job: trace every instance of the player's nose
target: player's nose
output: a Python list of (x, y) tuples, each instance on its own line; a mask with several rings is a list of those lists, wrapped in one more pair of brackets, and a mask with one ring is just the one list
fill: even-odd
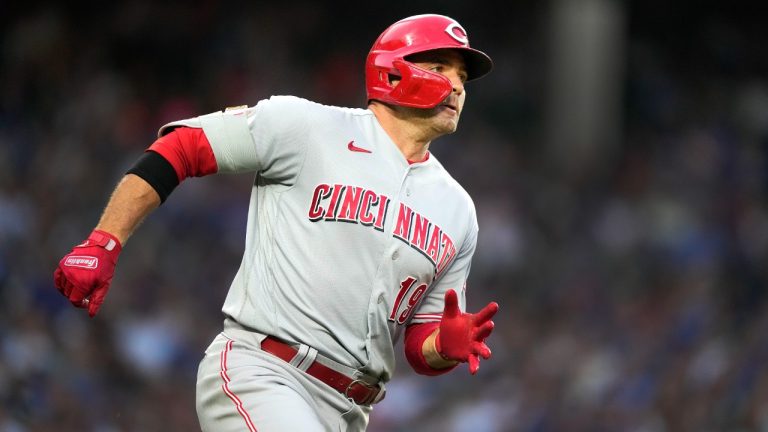
[(451, 76), (449, 76), (452, 86), (452, 92), (458, 95), (462, 94), (464, 91), (464, 84), (462, 80), (458, 74), (451, 74)]

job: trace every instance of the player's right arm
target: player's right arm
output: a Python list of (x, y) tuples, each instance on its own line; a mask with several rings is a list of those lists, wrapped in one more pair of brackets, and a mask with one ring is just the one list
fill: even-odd
[(118, 184), (113, 192), (109, 201), (103, 212), (96, 229), (109, 233), (115, 237), (120, 244), (124, 244), (142, 220), (161, 204), (160, 196), (154, 188), (144, 179), (134, 174), (128, 173)]
[(111, 282), (122, 245), (145, 217), (161, 204), (184, 179), (216, 173), (237, 173), (259, 171), (260, 175), (288, 187), (299, 173), (306, 153), (306, 133), (313, 128), (305, 116), (292, 115), (310, 109), (316, 110), (318, 105), (292, 97), (273, 97), (260, 101), (254, 108), (243, 107), (170, 123), (159, 130), (160, 137), (136, 163), (116, 188), (97, 226), (87, 239), (62, 258), (54, 274), (54, 282), (58, 290), (77, 307), (86, 308), (92, 317), (97, 313)]
[(216, 161), (208, 141), (202, 129), (179, 128), (158, 139), (127, 173), (116, 187), (96, 227), (84, 242), (76, 246), (62, 258), (54, 273), (54, 282), (58, 290), (77, 307), (87, 308), (90, 316), (95, 316), (104, 300), (114, 274), (114, 270), (123, 245), (145, 217), (160, 205), (177, 185), (187, 177), (211, 174), (217, 171)]

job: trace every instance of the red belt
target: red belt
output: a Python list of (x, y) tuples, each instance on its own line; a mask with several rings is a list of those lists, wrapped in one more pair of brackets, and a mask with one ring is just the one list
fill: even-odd
[[(345, 396), (352, 399), (356, 403), (360, 405), (368, 405), (376, 401), (379, 394), (383, 389), (377, 385), (372, 385), (358, 379), (354, 379), (322, 364), (315, 360), (305, 371), (310, 375), (323, 382)], [(271, 336), (267, 336), (265, 340), (261, 343), (261, 348), (265, 351), (272, 354), (289, 363), (296, 355), (299, 350)]]

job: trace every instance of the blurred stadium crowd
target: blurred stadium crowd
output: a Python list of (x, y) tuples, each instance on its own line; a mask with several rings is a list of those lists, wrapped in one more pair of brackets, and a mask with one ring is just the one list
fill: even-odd
[(370, 431), (768, 431), (768, 62), (765, 25), (748, 12), (733, 16), (702, 4), (652, 1), (628, 5), (622, 136), (609, 164), (594, 173), (565, 173), (553, 168), (540, 144), (544, 129), (544, 5), (527, 4), (480, 8), (449, 1), (435, 9), (392, 2), (385, 12), (345, 1), (329, 6), (311, 2), (199, 2), (195, 4), (130, 0), (98, 6), (43, 4), (0, 5), (0, 432), (53, 431), (197, 431), (194, 409), (195, 373), (204, 348), (221, 327), (220, 305), (241, 258), (250, 176), (217, 176), (186, 181), (128, 242), (104, 307), (95, 320), (70, 306), (52, 286), (51, 275), (58, 259), (91, 231), (112, 188), (166, 122), (257, 101), (273, 94), (292, 94), (328, 104), (364, 106), (362, 64), (371, 42), (391, 21), (432, 10), (454, 16), (469, 30), (473, 43), (496, 60), (496, 72), (471, 86), (459, 132), (435, 143), (431, 150), (476, 199), (481, 234), (468, 289), (470, 310), (496, 299), (502, 306), (490, 344), (495, 353), (474, 378), (463, 370), (437, 378), (416, 377), (402, 359), (385, 401), (374, 408)]

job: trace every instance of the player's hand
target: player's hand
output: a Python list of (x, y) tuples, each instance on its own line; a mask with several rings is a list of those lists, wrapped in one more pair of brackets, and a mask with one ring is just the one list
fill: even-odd
[(54, 273), (54, 283), (57, 289), (75, 306), (81, 308), (87, 308), (90, 317), (94, 317), (103, 302), (113, 277), (116, 264), (122, 247), (118, 239), (111, 234), (104, 231), (94, 230), (84, 242), (73, 248), (71, 252), (63, 257), (59, 263)]
[(474, 375), (479, 369), (480, 357), (487, 360), (491, 355), (491, 351), (485, 343), (485, 339), (490, 335), (494, 327), (494, 323), (490, 320), (498, 310), (498, 304), (494, 302), (489, 303), (479, 312), (475, 314), (461, 312), (458, 305), (458, 298), (455, 290), (450, 290), (446, 293), (444, 310), (436, 342), (437, 351), (445, 359), (469, 363), (469, 372)]

